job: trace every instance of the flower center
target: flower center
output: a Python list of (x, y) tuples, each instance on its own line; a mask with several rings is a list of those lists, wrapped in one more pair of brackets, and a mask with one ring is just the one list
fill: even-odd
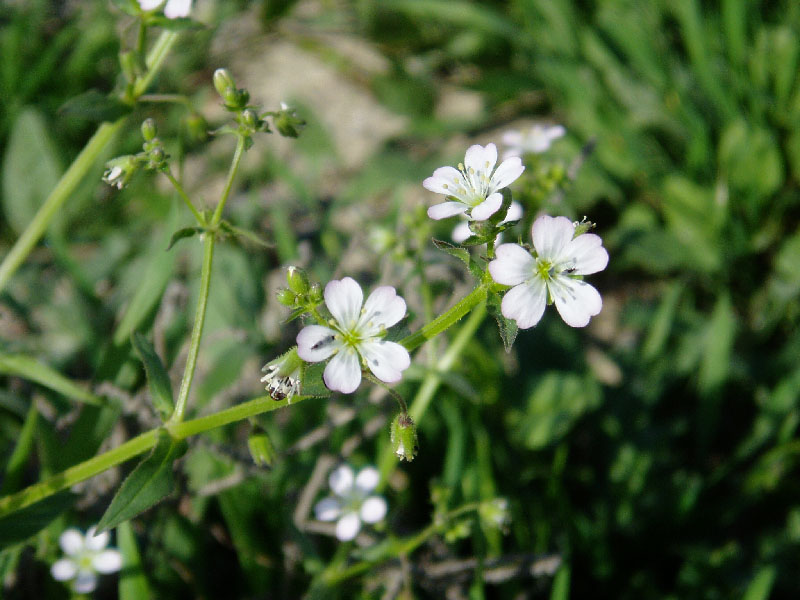
[(554, 276), (555, 272), (555, 267), (551, 261), (545, 260), (538, 258), (536, 262), (535, 270), (535, 274), (540, 278), (545, 281), (549, 281)]

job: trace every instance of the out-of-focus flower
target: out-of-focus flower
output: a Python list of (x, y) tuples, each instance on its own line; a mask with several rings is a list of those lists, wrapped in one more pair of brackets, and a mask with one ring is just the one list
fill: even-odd
[(360, 285), (351, 278), (347, 277), (341, 280), (333, 280), (326, 285), (324, 292), (325, 303), (333, 317), (328, 323), (332, 326), (311, 325), (304, 327), (297, 336), (298, 356), (308, 362), (320, 362), (333, 357), (324, 369), (323, 380), (329, 389), (351, 394), (360, 384), (362, 362), (381, 381), (392, 383), (400, 380), (403, 371), (410, 366), (409, 352), (400, 344), (382, 339), (386, 333), (386, 329), (400, 321), (406, 315), (406, 304), (402, 297), (398, 296), (394, 287), (384, 286), (376, 288), (367, 299), (362, 308), (363, 294)]
[(95, 589), (97, 582), (97, 573), (106, 574), (119, 571), (122, 565), (122, 554), (114, 548), (106, 548), (110, 540), (110, 535), (108, 531), (95, 535), (95, 528), (91, 527), (84, 536), (78, 529), (72, 528), (65, 530), (59, 538), (59, 543), (66, 557), (58, 560), (51, 566), (51, 575), (58, 581), (72, 581), (72, 587), (76, 593), (89, 593)]
[(351, 467), (345, 464), (338, 467), (329, 475), (329, 485), (334, 494), (319, 501), (314, 508), (316, 519), (323, 521), (336, 521), (336, 537), (341, 541), (348, 541), (354, 539), (360, 530), (362, 523), (377, 523), (385, 517), (387, 510), (386, 501), (380, 496), (369, 494), (377, 487), (379, 480), (379, 472), (373, 467), (364, 467), (356, 475)]
[(575, 237), (576, 225), (565, 217), (551, 217), (543, 214), (532, 225), (533, 256), (519, 244), (502, 244), (496, 248), (496, 259), (490, 262), (488, 267), (493, 280), (504, 285), (515, 286), (504, 295), (501, 305), (501, 312), (507, 318), (515, 320), (519, 328), (526, 329), (532, 327), (538, 323), (548, 303), (555, 302), (556, 307), (563, 320), (572, 327), (582, 327), (588, 324), (591, 317), (597, 315), (603, 306), (601, 296), (595, 288), (582, 280), (580, 276), (599, 272), (607, 266), (608, 256), (600, 237), (594, 234), (582, 233)]
[[(168, 0), (164, 6), (164, 15), (171, 19), (183, 17), (187, 17), (191, 10), (192, 0)], [(140, 7), (146, 11), (153, 10), (162, 5), (164, 0), (138, 0)]]
[[(451, 236), (454, 241), (460, 244), (473, 234), (469, 228), (469, 220), (462, 220), (453, 230)], [(515, 201), (512, 202), (508, 209), (506, 216), (501, 223), (506, 223), (512, 221), (516, 221), (522, 218), (523, 214), (523, 210), (522, 205)], [(499, 235), (497, 240), (501, 239), (502, 234)]]
[(486, 146), (474, 145), (467, 150), (464, 163), (458, 165), (458, 169), (448, 166), (437, 168), (431, 177), (426, 178), (423, 182), (423, 186), (430, 191), (447, 196), (448, 201), (430, 207), (427, 212), (430, 218), (437, 220), (464, 213), (474, 220), (485, 220), (497, 211), (502, 203), (502, 195), (498, 190), (505, 188), (518, 178), (524, 170), (519, 157), (513, 157), (505, 160), (494, 170), (497, 159), (497, 147), (491, 143)]
[(530, 153), (535, 154), (543, 153), (549, 149), (553, 141), (564, 136), (566, 132), (564, 127), (560, 125), (549, 125), (535, 124), (528, 131), (524, 132), (516, 130), (507, 131), (503, 136), (503, 143), (507, 148), (503, 156), (504, 158), (517, 157)]

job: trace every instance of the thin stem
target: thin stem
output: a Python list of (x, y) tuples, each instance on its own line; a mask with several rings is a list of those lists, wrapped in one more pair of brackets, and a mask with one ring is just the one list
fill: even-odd
[(136, 81), (133, 94), (135, 99), (145, 93), (160, 69), (173, 44), (178, 40), (178, 32), (163, 31), (149, 52), (145, 62), (147, 69), (145, 76)]
[(395, 390), (391, 388), (384, 382), (380, 380), (367, 371), (361, 371), (364, 378), (381, 387), (389, 393), (393, 397), (400, 407), (401, 412), (404, 414), (408, 414), (408, 407), (402, 396)]
[(146, 41), (146, 37), (147, 27), (144, 20), (140, 19), (138, 25), (137, 38), (136, 49), (137, 59), (140, 60), (143, 55)]
[(244, 136), (239, 135), (233, 159), (229, 170), (227, 182), (221, 198), (216, 208), (211, 221), (212, 226), (219, 224), (221, 219), (223, 210), (231, 191), (234, 178), (238, 170), (245, 147), (245, 140)]
[(197, 308), (190, 343), (190, 347), (178, 397), (174, 411), (170, 419), (170, 423), (178, 423), (182, 421), (193, 379), (203, 330), (211, 277), (215, 239), (213, 233), (206, 233), (204, 241), (204, 252), (201, 276), (201, 281)]
[(179, 181), (172, 175), (171, 171), (167, 168), (163, 172), (176, 190), (181, 198), (191, 211), (200, 226), (205, 226), (206, 224), (204, 219), (200, 212), (196, 209), (188, 195), (186, 193)]

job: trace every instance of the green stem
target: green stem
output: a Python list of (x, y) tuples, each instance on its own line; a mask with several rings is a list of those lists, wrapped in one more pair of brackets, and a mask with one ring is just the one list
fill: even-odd
[[(0, 498), (0, 517), (21, 509), (102, 472), (146, 452), (155, 446), (158, 436), (158, 428), (146, 432), (109, 451), (69, 468), (62, 472), (41, 482), (28, 487), (15, 494)], [(174, 439), (183, 439), (222, 426), (268, 412), (311, 398), (313, 396), (297, 396), (277, 402), (269, 396), (263, 396), (208, 416), (180, 423), (169, 424), (168, 428)]]
[(423, 343), (449, 328), (471, 311), (476, 306), (486, 298), (487, 289), (484, 285), (480, 285), (446, 312), (424, 326), (418, 331), (408, 336), (399, 342), (408, 350), (411, 351)]
[(233, 159), (229, 170), (227, 182), (221, 198), (216, 208), (211, 221), (212, 226), (219, 224), (224, 207), (230, 195), (234, 178), (238, 170), (245, 147), (245, 136), (239, 135)]
[(178, 397), (173, 414), (170, 419), (170, 423), (179, 423), (183, 419), (189, 394), (193, 379), (203, 330), (209, 292), (215, 241), (213, 233), (206, 232), (204, 242), (204, 252), (201, 276), (201, 281), (198, 302), (190, 343), (190, 347)]
[(154, 103), (168, 103), (181, 105), (191, 110), (192, 106), (190, 101), (186, 96), (179, 94), (143, 94), (137, 99), (141, 102)]
[(173, 44), (178, 40), (178, 32), (163, 31), (149, 52), (145, 62), (147, 69), (145, 76), (136, 81), (134, 88), (134, 99), (138, 99), (141, 95), (145, 93), (160, 69)]
[(163, 171), (165, 175), (173, 185), (181, 198), (191, 211), (199, 225), (204, 227), (206, 224), (204, 218), (195, 207), (178, 180), (172, 175), (171, 171), (168, 168)]

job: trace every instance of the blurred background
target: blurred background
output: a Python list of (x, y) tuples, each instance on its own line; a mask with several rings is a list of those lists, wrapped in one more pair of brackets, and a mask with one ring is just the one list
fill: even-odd
[[(434, 0), (196, 0), (193, 16), (207, 27), (183, 33), (153, 91), (186, 94), (190, 104), (141, 105), (112, 155), (138, 150), (138, 122), (153, 115), (192, 195), (213, 204), (219, 194), (234, 144), (204, 135), (224, 118), (210, 76), (225, 66), (266, 110), (285, 100), (309, 123), (297, 141), (265, 136), (246, 156), (229, 219), (275, 242), (272, 249), (220, 244), (192, 408), (203, 414), (261, 394), (260, 367), (292, 344), (298, 328), (274, 297), (289, 263), (303, 266), (319, 282), (350, 274), (363, 282), (395, 284), (409, 301), (411, 331), (424, 322), (425, 303), (414, 281), (422, 267), (440, 313), (473, 284), (462, 264), (431, 246), (430, 236), (448, 240), (453, 223), (429, 222), (423, 214), (435, 199), (420, 184), (437, 166), (458, 163), (469, 144), (499, 142), (503, 132), (541, 122), (563, 124), (568, 132), (537, 165), (577, 173), (559, 190), (512, 188), (531, 216), (540, 210), (593, 221), (611, 257), (608, 269), (590, 279), (604, 297), (603, 312), (584, 330), (572, 330), (549, 309), (536, 329), (521, 333), (508, 354), (491, 319), (485, 321), (441, 384), (420, 424), (420, 455), (394, 471), (383, 493), (390, 505), (385, 528), (372, 536), (412, 534), (432, 522), (431, 494), (449, 507), (496, 496), (508, 498), (511, 521), (505, 536), (468, 522), (466, 530), (432, 540), (401, 564), (390, 563), (314, 596), (336, 598), (580, 598), (796, 598), (800, 592), (800, 403), (800, 78), (800, 4), (790, 0), (518, 0), (500, 1)], [(173, 231), (190, 223), (162, 181), (139, 175), (122, 193), (100, 184), (99, 163), (0, 296), (0, 351), (29, 354), (69, 377), (122, 400), (122, 410), (84, 408), (25, 380), (0, 374), (0, 457), (9, 460), (31, 405), (39, 412), (34, 451), (17, 485), (31, 483), (154, 425), (143, 400), (144, 376), (127, 343), (132, 329), (147, 331), (179, 379), (198, 288), (200, 253), (195, 239), (163, 251)], [(225, 428), (193, 441), (183, 461), (178, 492), (132, 523), (148, 585), (162, 598), (299, 598), (326, 564), (341, 558), (335, 539), (314, 529), (295, 508), (342, 458), (360, 467), (386, 453), (392, 402), (378, 390), (299, 405), (261, 419), (278, 453), (272, 468), (255, 467), (247, 454), (247, 425)], [(4, 256), (97, 124), (61, 114), (58, 107), (91, 87), (108, 93), (116, 82), (120, 44), (136, 33), (110, 2), (33, 1), (0, 3), (0, 254)], [(67, 524), (92, 525), (102, 513), (128, 465), (85, 483), (56, 508), (33, 538), (0, 528), (0, 572), (7, 598), (66, 597), (66, 588), (49, 580), (46, 558), (55, 555), (56, 537)], [(398, 389), (409, 400), (448, 340), (427, 345)], [(112, 578), (97, 594), (116, 597)]]

